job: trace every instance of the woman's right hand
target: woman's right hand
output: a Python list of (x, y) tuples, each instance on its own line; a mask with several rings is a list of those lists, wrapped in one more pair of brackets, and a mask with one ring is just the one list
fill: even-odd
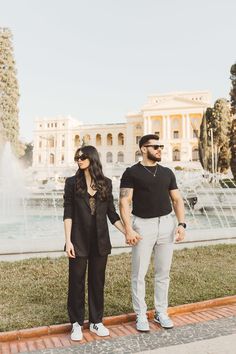
[(66, 250), (65, 250), (67, 254), (68, 257), (71, 258), (75, 258), (75, 254), (74, 247), (72, 243), (73, 242), (68, 241), (67, 243), (66, 241)]

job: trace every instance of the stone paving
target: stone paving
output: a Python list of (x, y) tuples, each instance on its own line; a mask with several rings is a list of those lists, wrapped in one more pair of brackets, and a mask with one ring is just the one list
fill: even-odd
[[(161, 330), (156, 332), (136, 334), (114, 339), (94, 341), (89, 343), (78, 346), (61, 349), (53, 349), (37, 351), (32, 352), (35, 354), (59, 354), (80, 353), (89, 354), (87, 353), (115, 354), (138, 353), (144, 351), (181, 344), (186, 344), (195, 341), (201, 341), (207, 339), (215, 338), (221, 336), (226, 336), (232, 334), (236, 334), (236, 316), (232, 316), (232, 317), (209, 321), (202, 323), (191, 324), (175, 328), (171, 330)], [(232, 347), (232, 354), (236, 354), (236, 349)]]
[[(24, 338), (23, 339), (0, 343), (0, 354), (28, 353), (41, 354), (94, 353), (110, 353), (137, 353), (145, 351), (150, 351), (154, 349), (206, 340), (207, 339), (236, 334), (236, 303), (232, 304), (201, 309), (190, 312), (178, 314), (171, 316), (175, 324), (175, 328), (168, 330), (164, 330), (152, 320), (149, 321), (151, 331), (148, 333), (140, 333), (136, 331), (134, 322), (115, 324), (108, 326), (110, 330), (110, 336), (105, 339), (100, 338), (87, 329), (83, 330), (84, 336), (83, 342), (74, 342), (70, 340), (69, 332), (64, 333), (39, 336), (34, 338)], [(236, 353), (234, 350), (232, 354)]]

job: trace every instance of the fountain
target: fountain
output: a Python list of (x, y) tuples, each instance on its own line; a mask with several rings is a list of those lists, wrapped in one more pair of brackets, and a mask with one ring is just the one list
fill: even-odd
[[(44, 185), (34, 180), (34, 176), (30, 173), (30, 169), (23, 171), (11, 151), (9, 142), (4, 146), (0, 168), (0, 232), (1, 236), (0, 251), (0, 259), (5, 260), (11, 259), (11, 255), (18, 259), (32, 256), (51, 255), (57, 256), (63, 254), (64, 236), (62, 217), (63, 213), (63, 183), (59, 189), (56, 181), (50, 181)], [(186, 221), (188, 226), (186, 242), (176, 245), (176, 248), (191, 247), (210, 243), (229, 242), (235, 242), (236, 224), (236, 189), (226, 187), (221, 183), (211, 183), (198, 172), (192, 173), (184, 171), (176, 171), (177, 182), (185, 203), (186, 213)], [(112, 244), (116, 253), (130, 249), (125, 247), (124, 238), (113, 226), (109, 225)], [(116, 203), (118, 198), (119, 188), (119, 179), (115, 178), (113, 182), (113, 190)]]
[(9, 142), (7, 142), (4, 147), (3, 150), (0, 163), (0, 225), (5, 224), (7, 225), (20, 222), (22, 219), (25, 220), (24, 205), (24, 200), (27, 195), (26, 189), (24, 185), (24, 177), (18, 161), (14, 155), (11, 150), (11, 146)]

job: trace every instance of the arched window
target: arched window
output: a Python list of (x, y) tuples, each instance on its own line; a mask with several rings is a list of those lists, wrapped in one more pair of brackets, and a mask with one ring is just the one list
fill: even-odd
[(80, 141), (80, 136), (78, 135), (77, 134), (74, 138), (74, 146), (78, 148), (81, 144)]
[(102, 142), (101, 138), (101, 134), (96, 134), (96, 145), (99, 146), (100, 146)]
[(112, 145), (113, 144), (113, 140), (112, 135), (113, 134), (109, 133), (107, 135), (107, 145)]
[(194, 161), (198, 161), (199, 159), (199, 151), (197, 147), (194, 147), (192, 151), (192, 160)]
[(90, 143), (91, 138), (89, 134), (86, 134), (83, 138), (83, 144), (85, 145), (89, 145)]
[(123, 163), (124, 161), (124, 153), (122, 152), (118, 152), (117, 158), (117, 162)]
[(180, 161), (180, 153), (179, 149), (175, 148), (174, 147), (172, 154), (172, 160), (175, 161)]
[(135, 152), (135, 162), (137, 162), (141, 160), (141, 153), (139, 150)]
[(106, 162), (108, 163), (112, 163), (113, 161), (113, 156), (111, 152), (107, 152), (106, 157)]
[(119, 133), (118, 136), (118, 145), (124, 145), (124, 134), (123, 133)]
[(51, 152), (50, 157), (49, 163), (51, 164), (54, 164), (55, 158), (54, 159), (54, 154), (53, 155)]

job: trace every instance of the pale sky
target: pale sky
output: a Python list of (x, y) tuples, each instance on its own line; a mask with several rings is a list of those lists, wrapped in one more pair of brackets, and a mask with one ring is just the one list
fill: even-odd
[(14, 36), (14, 53), (16, 61), (21, 98), (19, 98), (21, 137), (29, 141), (33, 138), (34, 121), (36, 117), (70, 115), (86, 123), (124, 122), (126, 114), (131, 111), (138, 111), (147, 100), (147, 96), (151, 94), (190, 90), (210, 90), (214, 100), (221, 97), (229, 98), (230, 82), (230, 67), (236, 60), (236, 48), (235, 44), (236, 30), (236, 0), (82, 0), (0, 0), (0, 27), (10, 27)]

